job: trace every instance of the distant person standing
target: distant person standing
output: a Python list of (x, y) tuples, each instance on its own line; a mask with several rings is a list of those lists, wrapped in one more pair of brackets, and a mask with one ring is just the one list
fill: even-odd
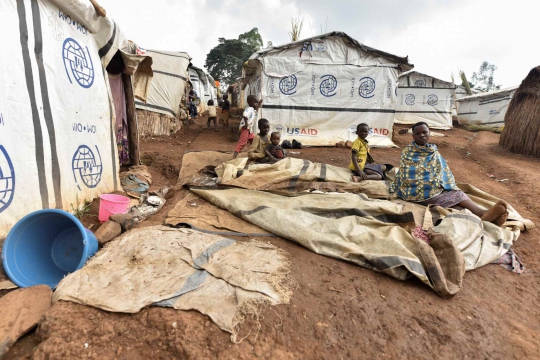
[(191, 118), (195, 118), (197, 115), (197, 109), (195, 103), (195, 102), (198, 97), (196, 92), (192, 89), (191, 89), (188, 95), (189, 113)]
[(248, 105), (245, 109), (243, 113), (242, 119), (239, 126), (240, 134), (239, 140), (236, 147), (235, 151), (233, 155), (233, 159), (236, 159), (238, 155), (247, 144), (252, 142), (254, 137), (253, 130), (253, 123), (257, 120), (259, 107), (262, 105), (262, 99), (259, 101), (255, 95), (249, 95), (247, 98)]
[(211, 99), (207, 102), (209, 114), (208, 112), (208, 118), (207, 125), (210, 130), (210, 125), (212, 120), (214, 124), (214, 129), (217, 133), (218, 132), (217, 125), (217, 110), (215, 105), (214, 107), (214, 101)]
[(221, 105), (222, 112), (220, 122), (223, 126), (228, 128), (229, 127), (230, 107), (230, 103), (228, 99), (227, 95), (223, 95), (223, 101)]

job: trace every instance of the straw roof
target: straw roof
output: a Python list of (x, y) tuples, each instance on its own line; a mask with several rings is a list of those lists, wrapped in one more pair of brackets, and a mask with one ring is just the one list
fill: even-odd
[(520, 85), (511, 102), (505, 116), (505, 126), (500, 141), (500, 145), (512, 152), (526, 155), (530, 155), (540, 157), (540, 66), (532, 69), (528, 75)]

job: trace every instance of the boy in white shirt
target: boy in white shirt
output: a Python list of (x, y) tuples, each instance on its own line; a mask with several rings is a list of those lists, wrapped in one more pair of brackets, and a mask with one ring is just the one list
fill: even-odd
[(247, 99), (248, 105), (245, 109), (242, 119), (239, 126), (240, 134), (239, 140), (236, 147), (235, 151), (233, 155), (233, 159), (235, 159), (245, 146), (248, 142), (252, 142), (254, 137), (253, 130), (253, 125), (258, 116), (258, 110), (262, 103), (262, 99), (259, 101), (255, 95), (249, 95)]

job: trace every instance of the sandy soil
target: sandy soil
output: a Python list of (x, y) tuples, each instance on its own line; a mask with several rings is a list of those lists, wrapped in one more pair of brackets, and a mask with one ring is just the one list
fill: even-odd
[[(137, 314), (117, 314), (62, 301), (53, 306), (36, 332), (29, 335), (13, 347), (7, 358), (63, 359), (68, 358), (111, 359), (229, 358), (242, 359), (252, 358), (391, 359), (471, 358), (478, 359), (539, 358), (540, 324), (539, 231), (533, 230), (522, 235), (514, 247), (528, 270), (519, 276), (496, 265), (489, 265), (466, 274), (462, 290), (452, 299), (442, 299), (417, 280), (401, 282), (358, 266), (317, 255), (291, 242), (277, 238), (269, 240), (289, 253), (293, 278), (298, 284), (290, 304), (262, 309), (259, 332), (251, 320), (241, 327), (246, 340), (237, 345), (205, 316), (197, 312), (158, 308), (147, 308)], [(487, 132), (473, 133), (458, 128), (444, 133), (449, 137), (431, 139), (438, 145), (458, 180), (471, 183), (484, 190), (510, 201), (522, 214), (540, 225), (540, 161), (509, 153), (498, 147), (499, 134)], [(143, 159), (150, 167), (155, 186), (174, 186), (184, 152), (192, 150), (233, 150), (235, 144), (230, 142), (231, 132), (223, 129), (218, 133), (202, 129), (203, 119), (173, 136), (151, 138), (141, 141)], [(350, 149), (306, 148), (297, 156), (347, 167)], [(185, 195), (185, 190), (174, 187), (163, 210), (138, 226), (160, 225), (176, 201)], [(398, 164), (400, 149), (373, 149), (373, 154), (377, 162)], [(397, 144), (402, 147), (411, 140), (410, 134), (397, 136)]]

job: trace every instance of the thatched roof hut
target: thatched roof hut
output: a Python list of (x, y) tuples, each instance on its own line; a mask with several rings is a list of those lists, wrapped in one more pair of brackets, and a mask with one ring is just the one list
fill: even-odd
[(532, 69), (528, 75), (523, 81), (514, 96), (505, 115), (505, 126), (500, 141), (500, 145), (510, 151), (516, 153), (540, 157), (540, 66)]

